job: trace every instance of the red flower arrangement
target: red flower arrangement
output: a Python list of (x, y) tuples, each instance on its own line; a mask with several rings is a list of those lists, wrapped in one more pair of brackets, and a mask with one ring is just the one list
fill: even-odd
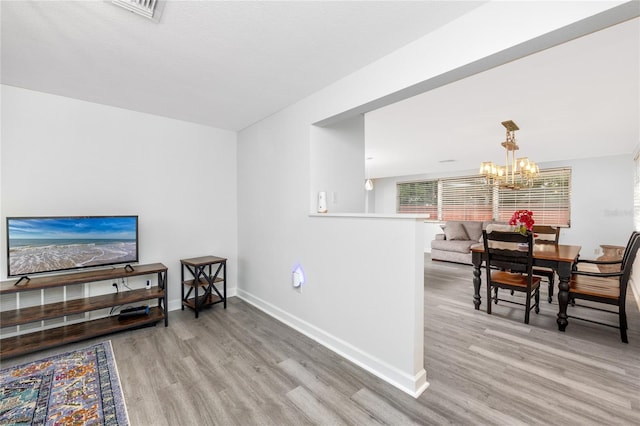
[(526, 210), (519, 210), (514, 212), (509, 222), (510, 225), (516, 226), (516, 230), (526, 236), (527, 231), (532, 231), (535, 221), (533, 218), (533, 212)]

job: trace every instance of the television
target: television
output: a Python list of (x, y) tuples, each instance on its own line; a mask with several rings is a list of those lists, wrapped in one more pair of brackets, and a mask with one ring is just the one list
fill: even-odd
[(7, 239), (7, 276), (12, 277), (45, 273), (138, 262), (138, 216), (70, 216), (66, 217), (6, 217)]

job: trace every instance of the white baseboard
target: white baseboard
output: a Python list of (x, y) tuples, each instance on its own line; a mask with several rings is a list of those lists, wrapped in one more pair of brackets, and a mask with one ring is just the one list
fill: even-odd
[(640, 310), (640, 280), (637, 284), (636, 281), (632, 279), (630, 279), (629, 283), (637, 305)]
[(417, 399), (430, 384), (426, 381), (426, 372), (424, 368), (415, 375), (408, 374), (369, 354), (309, 323), (284, 311), (277, 307), (241, 289), (237, 289), (236, 296), (256, 307), (276, 319), (326, 347), (362, 368)]

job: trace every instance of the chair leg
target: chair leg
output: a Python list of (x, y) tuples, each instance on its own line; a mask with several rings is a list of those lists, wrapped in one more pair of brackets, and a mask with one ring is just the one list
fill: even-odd
[(494, 294), (493, 301), (496, 305), (498, 302), (498, 292), (499, 288), (497, 287), (494, 288)]
[(488, 282), (487, 285), (487, 313), (490, 314), (491, 314), (491, 298), (492, 300), (491, 289), (492, 287), (490, 282)]
[(553, 296), (554, 292), (554, 278), (555, 274), (553, 273), (549, 276), (548, 293), (548, 302), (551, 303), (552, 303)]
[(535, 313), (538, 314), (539, 312), (539, 305), (540, 299), (539, 286), (536, 290), (535, 295)]
[(529, 324), (530, 312), (531, 297), (531, 293), (527, 292), (526, 298), (525, 311), (525, 318), (524, 322), (525, 324)]
[(619, 311), (620, 331), (622, 342), (627, 343), (628, 343), (627, 332), (628, 324), (627, 326), (626, 312), (624, 308), (620, 307)]

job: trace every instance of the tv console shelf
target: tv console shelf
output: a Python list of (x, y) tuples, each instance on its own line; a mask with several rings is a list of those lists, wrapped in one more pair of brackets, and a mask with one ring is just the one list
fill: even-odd
[(34, 278), (23, 280), (17, 285), (18, 280), (0, 281), (0, 295), (4, 295), (45, 289), (139, 276), (157, 274), (157, 285), (150, 288), (121, 291), (114, 293), (64, 301), (0, 312), (0, 324), (3, 328), (88, 312), (96, 310), (135, 303), (154, 299), (158, 299), (158, 306), (150, 308), (148, 315), (132, 316), (120, 319), (116, 316), (112, 316), (65, 325), (57, 327), (0, 339), (0, 360), (115, 332), (154, 324), (164, 319), (165, 327), (168, 326), (167, 291), (167, 267), (160, 263), (81, 272)]

